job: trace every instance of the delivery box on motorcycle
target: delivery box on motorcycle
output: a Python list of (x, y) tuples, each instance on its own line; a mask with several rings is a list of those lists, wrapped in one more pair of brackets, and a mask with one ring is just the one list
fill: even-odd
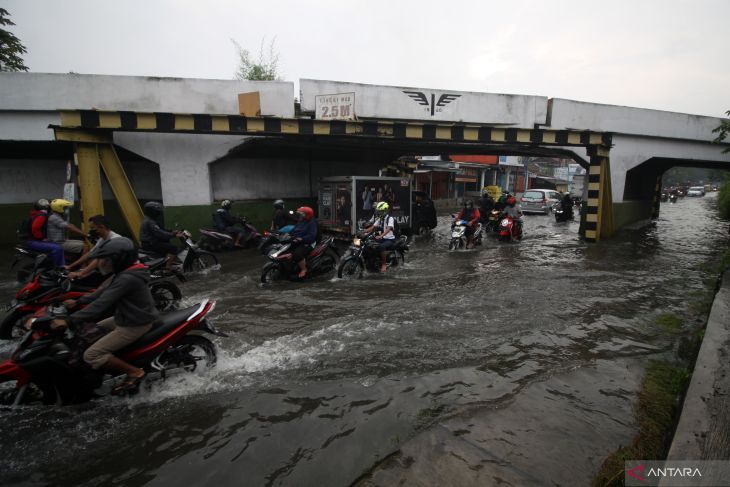
[(320, 179), (318, 190), (318, 220), (320, 228), (323, 232), (333, 234), (337, 237), (349, 240), (373, 215), (375, 207), (380, 201), (386, 201), (390, 206), (390, 214), (397, 220), (397, 225), (402, 233), (408, 235), (412, 233), (412, 218), (411, 179), (407, 177), (351, 176), (337, 176)]

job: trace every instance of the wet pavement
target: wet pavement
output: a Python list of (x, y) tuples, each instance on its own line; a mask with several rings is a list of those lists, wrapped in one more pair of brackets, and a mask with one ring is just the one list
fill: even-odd
[[(443, 485), (450, 478), (463, 485), (503, 482), (513, 485), (536, 483), (587, 484), (605, 456), (634, 435), (632, 406), (645, 364), (654, 357), (673, 355), (677, 340), (653, 322), (660, 312), (677, 313), (691, 323), (697, 316), (691, 304), (715, 280), (714, 263), (727, 247), (726, 226), (715, 216), (714, 195), (663, 205), (660, 219), (651, 225), (621, 232), (616, 238), (590, 246), (578, 240), (576, 223), (557, 223), (548, 216), (525, 216), (525, 240), (516, 244), (501, 244), (489, 238), (475, 250), (448, 252), (448, 217), (441, 217), (435, 235), (416, 240), (402, 268), (356, 281), (320, 278), (306, 284), (283, 282), (262, 288), (258, 280), (264, 258), (250, 250), (221, 255), (222, 268), (191, 279), (181, 288), (189, 305), (210, 295), (219, 301), (213, 315), (216, 325), (232, 337), (215, 340), (221, 349), (216, 370), (157, 383), (132, 399), (105, 398), (82, 406), (40, 407), (0, 411), (0, 437), (5, 448), (0, 464), (0, 483), (7, 485), (285, 485), (298, 486), (397, 485)], [(14, 285), (5, 269), (0, 277), (0, 293), (10, 299)], [(0, 355), (7, 356), (13, 345), (0, 343)]]

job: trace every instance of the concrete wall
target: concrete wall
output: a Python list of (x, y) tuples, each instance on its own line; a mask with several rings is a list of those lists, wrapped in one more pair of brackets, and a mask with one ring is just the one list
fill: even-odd
[[(301, 111), (315, 112), (315, 96), (351, 92), (355, 93), (355, 112), (358, 117), (375, 118), (488, 123), (530, 128), (537, 124), (546, 124), (547, 110), (547, 97), (455, 91), (451, 90), (386, 86), (306, 79), (300, 79)], [(456, 95), (456, 98), (440, 107), (436, 106), (432, 115), (431, 107), (432, 93), (437, 105), (441, 95), (448, 94)], [(412, 92), (422, 93), (424, 97), (422, 105), (411, 96), (417, 96)]]
[(548, 123), (551, 129), (564, 129), (587, 130), (658, 137), (709, 141), (715, 138), (711, 131), (720, 124), (722, 119), (711, 117), (630, 107), (590, 103), (556, 98), (551, 100), (551, 111)]
[(227, 157), (210, 165), (213, 198), (217, 201), (225, 199), (240, 200), (247, 200), (263, 198), (273, 199), (282, 198), (310, 198), (316, 195), (318, 181), (321, 177), (347, 175), (376, 175), (383, 164), (346, 161), (318, 161), (275, 159), (263, 160)]

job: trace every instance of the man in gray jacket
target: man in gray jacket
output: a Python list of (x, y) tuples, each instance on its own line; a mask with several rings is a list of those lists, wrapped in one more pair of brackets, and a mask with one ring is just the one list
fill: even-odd
[[(95, 258), (99, 260), (98, 269), (103, 274), (114, 274), (97, 291), (81, 298), (76, 302), (70, 299), (64, 303), (71, 308), (77, 304), (85, 304), (89, 303), (87, 307), (72, 314), (68, 320), (72, 325), (78, 326), (84, 323), (93, 322), (108, 315), (108, 309), (115, 308), (114, 316), (101, 321), (97, 324), (111, 331), (90, 346), (84, 354), (84, 360), (95, 369), (104, 368), (115, 372), (128, 374), (126, 379), (111, 392), (115, 394), (136, 390), (145, 375), (144, 371), (114, 356), (115, 352), (134, 342), (151, 329), (158, 315), (148, 284), (150, 277), (148, 268), (137, 261), (137, 251), (129, 239), (121, 237), (105, 241), (95, 253)], [(62, 326), (63, 320), (59, 320), (58, 326)]]

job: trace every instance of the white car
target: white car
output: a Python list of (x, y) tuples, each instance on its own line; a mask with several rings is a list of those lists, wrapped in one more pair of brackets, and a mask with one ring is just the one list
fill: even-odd
[(551, 212), (553, 205), (562, 200), (562, 195), (555, 190), (541, 189), (530, 189), (523, 194), (520, 200), (520, 203), (523, 213), (543, 213), (547, 215)]
[(694, 187), (690, 187), (688, 191), (687, 196), (694, 196), (701, 197), (705, 196), (705, 191), (703, 186), (692, 186)]

